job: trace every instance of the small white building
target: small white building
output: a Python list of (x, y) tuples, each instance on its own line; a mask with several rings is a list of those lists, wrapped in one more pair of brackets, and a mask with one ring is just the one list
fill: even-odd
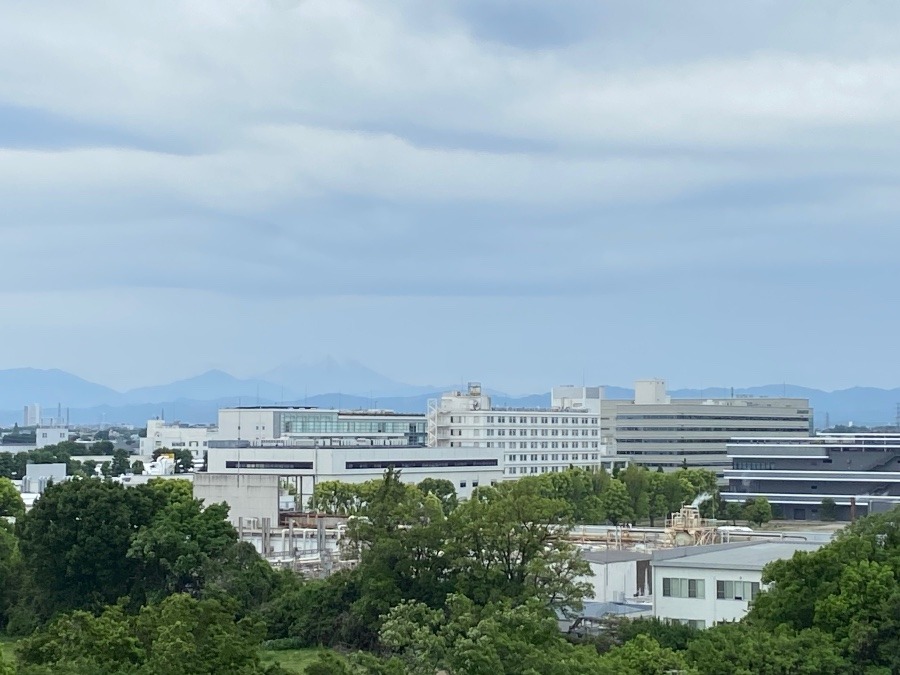
[(36, 436), (35, 445), (36, 449), (58, 444), (69, 440), (69, 432), (67, 428), (63, 427), (38, 427), (36, 430)]
[(651, 562), (653, 582), (653, 614), (656, 618), (687, 624), (697, 628), (707, 628), (721, 622), (741, 620), (747, 612), (750, 604), (762, 588), (762, 570), (770, 562), (791, 557), (797, 552), (812, 552), (821, 547), (821, 543), (774, 541), (751, 541), (707, 546), (688, 546), (654, 552)]
[(167, 424), (164, 420), (156, 419), (147, 421), (147, 433), (146, 438), (140, 438), (140, 454), (151, 456), (156, 451), (165, 448), (172, 450), (190, 450), (196, 465), (202, 462), (208, 447), (208, 442), (215, 434), (215, 430), (209, 427), (200, 425)]

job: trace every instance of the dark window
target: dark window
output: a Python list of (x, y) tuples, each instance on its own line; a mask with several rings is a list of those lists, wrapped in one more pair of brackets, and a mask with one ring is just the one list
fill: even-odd
[(433, 460), (413, 460), (391, 461), (368, 461), (346, 462), (344, 467), (348, 470), (385, 469), (392, 467), (398, 469), (407, 468), (419, 468), (462, 467), (497, 466), (499, 462), (495, 459), (437, 459)]
[(312, 462), (268, 461), (226, 461), (226, 468), (235, 469), (306, 469), (310, 470), (314, 467)]

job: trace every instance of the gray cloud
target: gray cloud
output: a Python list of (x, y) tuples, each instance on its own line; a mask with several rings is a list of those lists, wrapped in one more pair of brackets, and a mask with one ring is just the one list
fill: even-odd
[[(690, 386), (720, 371), (735, 338), (751, 352), (755, 370), (734, 368), (743, 381), (815, 375), (827, 355), (845, 348), (839, 337), (804, 331), (810, 359), (778, 358), (763, 326), (734, 327), (757, 316), (806, 325), (833, 311), (836, 300), (854, 304), (859, 329), (879, 334), (897, 328), (883, 317), (891, 298), (893, 252), (900, 248), (900, 47), (897, 3), (662, 2), (375, 2), (308, 0), (263, 3), (164, 2), (143, 6), (56, 3), (6, 5), (0, 13), (0, 234), (9, 253), (0, 267), (0, 291), (24, 321), (0, 334), (27, 364), (66, 365), (45, 356), (55, 351), (43, 316), (65, 316), (74, 341), (73, 360), (118, 381), (131, 352), (117, 347), (128, 334), (139, 353), (166, 344), (151, 372), (194, 371), (199, 363), (263, 369), (283, 360), (252, 356), (266, 341), (248, 328), (240, 328), (204, 361), (205, 342), (192, 336), (183, 355), (171, 334), (199, 335), (231, 314), (297, 334), (326, 322), (331, 329), (303, 342), (303, 350), (351, 356), (388, 370), (406, 369), (406, 357), (427, 358), (426, 344), (459, 345), (461, 321), (483, 339), (484, 355), (465, 349), (445, 365), (459, 372), (467, 364), (508, 380), (524, 358), (541, 363), (523, 388), (601, 360), (596, 377), (620, 381), (670, 368)], [(97, 311), (114, 307), (142, 328), (92, 331)], [(627, 354), (610, 362), (605, 355), (615, 339), (628, 342)], [(568, 334), (565, 358), (545, 346), (560, 340), (553, 326)], [(455, 381), (458, 372), (433, 372), (411, 380)], [(871, 356), (865, 376), (887, 378)], [(848, 365), (833, 381), (850, 382), (856, 371)], [(367, 325), (365, 341), (352, 336), (357, 324)]]

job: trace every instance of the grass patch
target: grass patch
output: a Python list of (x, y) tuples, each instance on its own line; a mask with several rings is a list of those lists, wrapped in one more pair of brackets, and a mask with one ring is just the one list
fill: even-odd
[(273, 663), (277, 663), (286, 670), (297, 673), (305, 673), (308, 665), (317, 659), (318, 655), (326, 650), (322, 648), (308, 648), (304, 649), (270, 650), (261, 650), (260, 655), (261, 661), (266, 664)]

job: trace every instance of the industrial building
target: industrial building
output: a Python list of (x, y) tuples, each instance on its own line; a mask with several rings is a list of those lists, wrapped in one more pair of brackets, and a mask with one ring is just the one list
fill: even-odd
[(653, 616), (660, 619), (682, 623), (701, 629), (723, 622), (741, 620), (747, 612), (752, 601), (763, 588), (762, 570), (770, 562), (791, 557), (798, 551), (811, 553), (821, 547), (823, 543), (787, 541), (747, 541), (705, 546), (685, 546), (655, 551), (651, 560), (653, 595)]
[[(227, 447), (217, 447), (222, 441), (214, 443), (210, 451), (208, 472), (195, 475), (194, 495), (209, 502), (226, 501), (232, 507), (232, 517), (267, 517), (277, 524), (279, 511), (299, 511), (305, 508), (316, 484), (323, 481), (337, 481), (355, 483), (382, 478), (388, 468), (396, 468), (405, 482), (417, 483), (428, 477), (450, 480), (460, 498), (469, 497), (473, 489), (481, 485), (492, 485), (503, 479), (502, 453), (497, 450), (481, 448), (457, 448), (440, 451), (419, 446), (295, 447), (280, 445), (251, 446), (245, 442)], [(279, 487), (289, 486), (294, 496), (287, 505), (279, 502)], [(256, 496), (264, 491), (262, 485), (268, 490), (265, 497), (248, 496), (250, 491)], [(215, 494), (205, 492), (208, 487), (216, 490)], [(252, 504), (252, 511), (244, 507)]]
[(729, 487), (721, 496), (727, 501), (740, 502), (762, 496), (782, 510), (782, 516), (796, 520), (821, 519), (821, 501), (826, 498), (833, 499), (837, 506), (836, 518), (846, 520), (876, 511), (887, 510), (900, 504), (900, 434), (861, 433), (838, 434), (823, 433), (813, 437), (791, 439), (779, 438), (734, 438), (726, 448), (731, 467), (724, 472)]
[(601, 409), (602, 443), (608, 447), (611, 454), (635, 463), (672, 471), (683, 466), (712, 470), (721, 476), (724, 470), (732, 466), (725, 447), (730, 439), (736, 436), (798, 438), (809, 437), (812, 432), (813, 412), (807, 399), (777, 398), (671, 399), (666, 392), (666, 383), (662, 380), (644, 380), (635, 382), (635, 400), (603, 400)]

